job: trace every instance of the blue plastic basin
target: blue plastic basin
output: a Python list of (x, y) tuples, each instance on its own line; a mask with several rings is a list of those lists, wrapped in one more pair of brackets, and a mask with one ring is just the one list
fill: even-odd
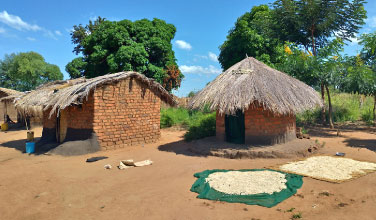
[(35, 143), (33, 142), (26, 142), (26, 153), (34, 153), (35, 149)]

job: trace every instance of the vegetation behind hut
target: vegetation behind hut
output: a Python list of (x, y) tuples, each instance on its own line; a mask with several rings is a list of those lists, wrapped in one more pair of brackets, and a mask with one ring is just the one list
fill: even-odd
[(74, 30), (71, 34), (72, 38), (72, 42), (76, 45), (73, 51), (77, 54), (81, 54), (83, 56), (76, 58), (66, 65), (66, 71), (70, 74), (71, 78), (76, 78), (84, 76), (91, 78), (110, 73), (125, 71), (136, 71), (156, 80), (168, 91), (179, 88), (181, 81), (184, 76), (178, 68), (171, 42), (175, 35), (176, 29), (174, 25), (168, 24), (164, 21), (156, 18), (151, 21), (144, 19), (133, 22), (129, 20), (111, 21), (99, 17), (94, 22), (90, 21), (88, 25), (74, 25)]
[(20, 91), (26, 91), (34, 89), (38, 86), (49, 81), (62, 80), (63, 76), (58, 66), (45, 62), (43, 56), (35, 52), (25, 52), (27, 53), (22, 53), (6, 55), (0, 62), (0, 87), (12, 89)]

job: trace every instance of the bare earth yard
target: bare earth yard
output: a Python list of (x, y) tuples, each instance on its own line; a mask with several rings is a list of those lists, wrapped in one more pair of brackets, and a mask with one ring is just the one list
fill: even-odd
[[(228, 203), (197, 199), (197, 194), (189, 191), (195, 179), (192, 174), (208, 169), (248, 169), (274, 166), (296, 159), (230, 159), (198, 156), (185, 149), (191, 145), (182, 141), (184, 131), (162, 130), (161, 143), (102, 152), (89, 155), (68, 157), (41, 155), (28, 155), (21, 152), (27, 132), (19, 131), (0, 132), (0, 219), (146, 219), (290, 219), (294, 213), (301, 213), (303, 219), (376, 219), (376, 172), (357, 179), (339, 184), (335, 184), (304, 177), (304, 183), (298, 194), (271, 208)], [(310, 129), (312, 138), (327, 143), (319, 154), (332, 155), (338, 151), (346, 153), (347, 158), (376, 162), (376, 132), (369, 130), (348, 129), (341, 132), (342, 136), (337, 138), (337, 131), (317, 128)], [(155, 163), (149, 166), (119, 170), (115, 167), (124, 159), (144, 160), (151, 159)], [(110, 158), (92, 163), (85, 163), (86, 159), (93, 156), (106, 156)], [(110, 171), (102, 168), (106, 164), (110, 164), (114, 167)], [(36, 137), (41, 135), (41, 128), (35, 128)], [(286, 211), (295, 208), (292, 212)]]

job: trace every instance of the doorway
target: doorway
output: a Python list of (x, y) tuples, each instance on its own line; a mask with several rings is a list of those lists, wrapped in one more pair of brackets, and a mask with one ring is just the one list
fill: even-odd
[(244, 114), (241, 110), (237, 110), (235, 115), (225, 115), (225, 125), (226, 141), (231, 143), (240, 144), (244, 144), (245, 142), (245, 125)]

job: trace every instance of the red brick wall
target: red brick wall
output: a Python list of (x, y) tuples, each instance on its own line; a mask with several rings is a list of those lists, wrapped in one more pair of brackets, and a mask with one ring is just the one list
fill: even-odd
[(107, 85), (96, 89), (94, 96), (94, 114), (93, 127), (101, 147), (105, 149), (111, 149), (133, 145), (156, 142), (160, 136), (160, 107), (161, 103), (160, 98), (144, 85), (138, 81), (133, 79), (127, 79), (112, 85)]
[[(291, 140), (296, 138), (296, 120), (295, 116), (289, 115), (275, 115), (269, 111), (265, 110), (260, 107), (251, 107), (244, 112), (245, 124), (245, 143), (248, 144), (266, 144), (264, 145), (283, 143)], [(217, 139), (221, 140), (225, 140), (225, 115), (220, 115), (217, 110), (216, 123), (216, 133)]]
[(84, 100), (83, 104), (78, 106), (70, 106), (63, 110), (63, 111), (67, 111), (68, 125), (69, 128), (78, 129), (93, 129), (94, 108), (94, 99), (91, 93), (88, 97), (88, 100)]
[(274, 144), (283, 143), (291, 140), (296, 138), (296, 121), (295, 116), (291, 115), (276, 115), (271, 112), (264, 109), (260, 107), (251, 107), (245, 111), (245, 143), (264, 144)]

